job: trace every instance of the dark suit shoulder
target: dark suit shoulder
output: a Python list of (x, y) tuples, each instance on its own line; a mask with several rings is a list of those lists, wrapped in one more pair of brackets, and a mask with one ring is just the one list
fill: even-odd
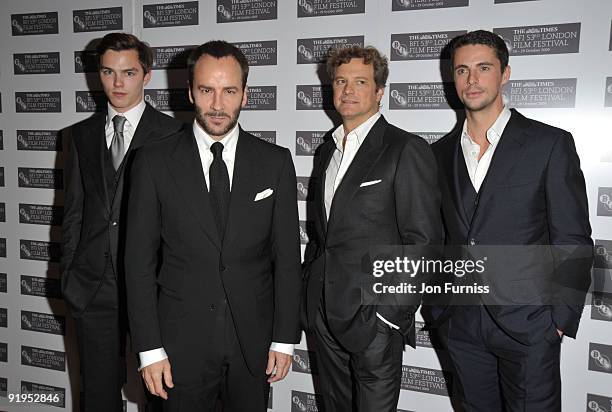
[(99, 112), (69, 127), (71, 128), (73, 138), (80, 139), (82, 136), (90, 134), (93, 128), (97, 127), (99, 125), (104, 125), (106, 120), (106, 112)]
[(330, 131), (326, 136), (323, 141), (315, 150), (313, 154), (313, 164), (312, 177), (317, 176), (323, 174), (324, 172), (323, 168), (326, 161), (335, 149), (335, 141), (331, 136), (332, 132)]
[(162, 135), (166, 135), (176, 133), (183, 129), (184, 125), (182, 122), (172, 117), (153, 108), (148, 104), (146, 108), (140, 121), (150, 121), (155, 123), (155, 127)]
[(449, 151), (453, 151), (458, 138), (461, 132), (462, 124), (457, 124), (452, 130), (431, 145), (431, 147), (434, 152), (434, 154), (439, 155)]
[(528, 118), (517, 112), (513, 110), (513, 116), (516, 116), (516, 120), (522, 124), (525, 129), (527, 133), (531, 134), (536, 135), (540, 138), (550, 138), (557, 139), (561, 137), (565, 136), (570, 133), (565, 130), (539, 121), (532, 119)]
[(324, 142), (319, 145), (315, 151), (315, 157), (319, 155), (320, 153), (333, 148), (335, 148), (336, 143), (335, 142), (332, 135), (332, 132), (330, 132), (324, 136)]
[(287, 156), (291, 156), (291, 152), (285, 147), (268, 142), (253, 135), (241, 129), (240, 132), (239, 139), (243, 139), (243, 143), (246, 142), (258, 156), (265, 158), (267, 162), (270, 162), (283, 164)]
[(239, 139), (244, 139), (248, 141), (248, 143), (254, 145), (260, 153), (273, 156), (286, 156), (289, 149), (269, 142), (259, 138), (241, 129), (240, 132)]
[(178, 131), (156, 140), (148, 142), (147, 144), (139, 148), (138, 152), (143, 152), (143, 155), (153, 158), (157, 156), (164, 158), (175, 151), (178, 144), (183, 142), (184, 140), (193, 139), (192, 131), (183, 128)]
[(429, 145), (426, 140), (419, 136), (412, 133), (406, 131), (398, 127), (388, 123), (387, 129), (385, 133), (385, 140), (388, 144), (402, 147), (409, 146), (418, 148), (422, 148), (425, 150), (430, 150)]

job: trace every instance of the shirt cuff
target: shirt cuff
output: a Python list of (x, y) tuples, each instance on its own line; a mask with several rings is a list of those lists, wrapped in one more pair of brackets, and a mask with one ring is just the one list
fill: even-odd
[(390, 322), (377, 312), (376, 315), (377, 317), (390, 327), (390, 328), (399, 330), (399, 327), (396, 325)]
[(167, 354), (163, 348), (159, 348), (141, 352), (139, 352), (140, 367), (139, 370), (154, 363), (168, 358)]
[(270, 346), (270, 350), (286, 354), (293, 356), (294, 350), (294, 344), (290, 344), (282, 343), (272, 342)]

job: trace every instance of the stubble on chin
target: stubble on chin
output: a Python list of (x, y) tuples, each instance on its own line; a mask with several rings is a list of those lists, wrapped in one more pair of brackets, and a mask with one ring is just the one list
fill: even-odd
[(206, 115), (205, 113), (198, 109), (196, 109), (196, 121), (200, 126), (209, 136), (214, 137), (220, 137), (224, 136), (232, 130), (236, 125), (238, 121), (240, 110), (237, 111), (234, 116), (230, 116), (230, 121), (227, 126), (222, 129), (214, 128), (207, 122)]

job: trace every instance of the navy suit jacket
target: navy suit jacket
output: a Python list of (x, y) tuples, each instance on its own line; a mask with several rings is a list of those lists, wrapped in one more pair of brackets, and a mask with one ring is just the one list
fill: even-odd
[[(480, 296), (499, 326), (520, 342), (530, 344), (541, 338), (542, 334), (557, 328), (572, 338), (576, 335), (586, 293), (590, 285), (590, 269), (592, 262), (592, 244), (585, 183), (572, 137), (569, 132), (529, 119), (512, 109), (511, 117), (496, 148), (486, 177), (477, 195), (473, 215), (467, 212), (461, 194), (459, 176), (465, 165), (460, 143), (461, 125), (432, 146), (440, 172), (440, 184), (443, 198), (442, 212), (445, 229), (445, 244), (451, 246), (474, 246), (485, 245), (494, 255), (490, 260), (490, 272), (486, 275), (495, 293)], [(439, 319), (452, 314), (451, 306)]]

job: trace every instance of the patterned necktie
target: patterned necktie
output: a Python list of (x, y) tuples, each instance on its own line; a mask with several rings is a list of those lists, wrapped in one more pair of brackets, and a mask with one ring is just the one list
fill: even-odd
[(115, 171), (119, 169), (125, 154), (125, 141), (123, 132), (126, 120), (125, 116), (115, 115), (112, 120), (114, 125), (114, 132), (110, 147), (111, 155), (113, 164)]
[(221, 240), (223, 240), (227, 220), (230, 195), (230, 186), (228, 170), (222, 156), (224, 145), (219, 142), (214, 142), (210, 148), (213, 154), (213, 160), (209, 169), (210, 191), (210, 197), (214, 215)]

